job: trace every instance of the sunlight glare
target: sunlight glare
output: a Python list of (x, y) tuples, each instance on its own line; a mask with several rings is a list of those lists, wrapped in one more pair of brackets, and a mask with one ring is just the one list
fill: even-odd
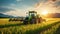
[(43, 10), (41, 13), (41, 15), (47, 15), (48, 13), (48, 11), (47, 10)]

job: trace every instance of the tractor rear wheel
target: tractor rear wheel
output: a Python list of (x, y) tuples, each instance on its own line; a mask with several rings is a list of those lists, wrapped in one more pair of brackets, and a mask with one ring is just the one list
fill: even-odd
[(30, 22), (30, 24), (36, 24), (36, 19), (31, 19)]

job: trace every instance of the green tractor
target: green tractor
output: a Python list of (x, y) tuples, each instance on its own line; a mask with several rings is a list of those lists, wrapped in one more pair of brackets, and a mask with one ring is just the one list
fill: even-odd
[(36, 11), (29, 11), (27, 18), (26, 16), (23, 22), (25, 24), (32, 24), (41, 23), (43, 19), (39, 16), (41, 15), (38, 15)]

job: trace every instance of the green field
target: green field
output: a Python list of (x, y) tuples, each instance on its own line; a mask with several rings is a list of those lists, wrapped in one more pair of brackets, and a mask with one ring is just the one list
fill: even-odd
[(8, 22), (9, 18), (6, 18), (2, 19), (1, 17), (0, 22), (0, 34), (60, 34), (60, 18), (46, 18), (46, 22), (39, 23), (35, 24), (29, 24), (25, 25), (21, 22), (19, 21), (9, 22), (9, 20)]

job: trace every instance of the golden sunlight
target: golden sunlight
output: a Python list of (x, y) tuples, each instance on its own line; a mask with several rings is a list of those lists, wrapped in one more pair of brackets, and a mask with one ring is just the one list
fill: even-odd
[(41, 13), (41, 15), (47, 15), (48, 14), (48, 10), (43, 10)]

